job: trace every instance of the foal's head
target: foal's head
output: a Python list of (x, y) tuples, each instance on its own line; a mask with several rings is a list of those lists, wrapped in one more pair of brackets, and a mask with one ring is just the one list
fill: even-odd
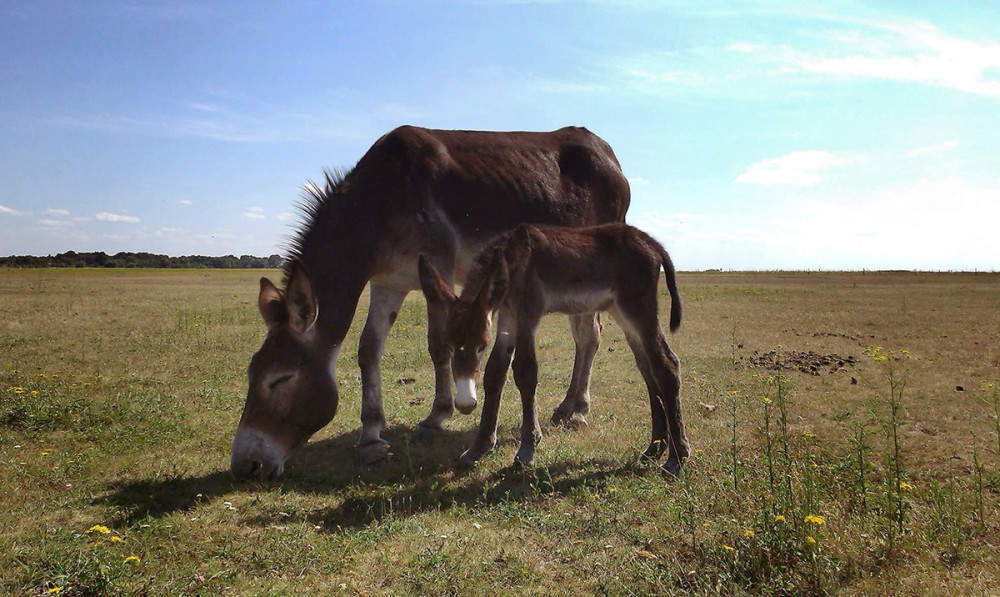
[(429, 304), (444, 308), (446, 315), (445, 341), (453, 351), (452, 370), (456, 385), (455, 407), (464, 414), (470, 414), (477, 405), (475, 380), (489, 341), (493, 313), (500, 305), (506, 294), (509, 278), (509, 271), (502, 249), (497, 248), (479, 256), (469, 273), (461, 296), (456, 296), (423, 254), (419, 259), (419, 274), (422, 290)]

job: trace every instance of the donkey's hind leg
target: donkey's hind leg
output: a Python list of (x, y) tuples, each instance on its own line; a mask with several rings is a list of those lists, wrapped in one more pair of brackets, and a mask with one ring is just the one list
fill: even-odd
[(589, 386), (593, 361), (600, 344), (601, 324), (598, 312), (581, 315), (573, 315), (569, 317), (571, 330), (576, 346), (574, 366), (571, 381), (565, 398), (552, 413), (551, 421), (552, 425), (566, 424), (571, 427), (577, 429), (587, 426), (586, 416), (590, 410), (590, 399)]

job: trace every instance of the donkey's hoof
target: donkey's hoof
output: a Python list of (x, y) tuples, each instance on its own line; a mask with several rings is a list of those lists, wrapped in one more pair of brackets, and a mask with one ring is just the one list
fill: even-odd
[(385, 459), (389, 456), (389, 443), (381, 438), (362, 445), (357, 446), (357, 449), (360, 463), (365, 466), (373, 465)]
[(550, 424), (554, 426), (559, 426), (567, 423), (572, 413), (566, 413), (557, 408), (553, 412), (550, 419)]
[(434, 441), (442, 430), (441, 426), (432, 426), (421, 422), (413, 431), (414, 440), (421, 442), (429, 442)]
[(578, 413), (574, 413), (567, 422), (567, 425), (572, 429), (578, 431), (585, 429), (589, 426), (583, 414)]
[(470, 450), (466, 450), (460, 457), (457, 463), (457, 468), (464, 470), (466, 470), (474, 468), (479, 457), (475, 455)]

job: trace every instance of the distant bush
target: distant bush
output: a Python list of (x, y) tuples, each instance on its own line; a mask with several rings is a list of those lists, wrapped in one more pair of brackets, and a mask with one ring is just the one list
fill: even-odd
[(257, 257), (249, 255), (236, 256), (232, 255), (217, 257), (195, 255), (177, 257), (141, 252), (137, 253), (125, 252), (109, 255), (103, 252), (87, 252), (79, 253), (70, 251), (52, 256), (20, 256), (0, 257), (0, 267), (31, 268), (65, 267), (88, 268), (174, 268), (197, 269), (270, 269), (281, 268), (283, 259), (280, 255), (274, 254), (268, 257)]

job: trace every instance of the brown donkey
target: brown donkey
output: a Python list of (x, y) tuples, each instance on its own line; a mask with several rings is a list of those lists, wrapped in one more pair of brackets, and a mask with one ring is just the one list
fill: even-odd
[(535, 331), (543, 315), (555, 312), (573, 314), (609, 311), (624, 331), (648, 390), (652, 419), (652, 440), (643, 456), (657, 461), (669, 445), (669, 456), (662, 468), (676, 476), (690, 452), (681, 415), (679, 360), (667, 344), (658, 320), (658, 281), (661, 264), (671, 299), (670, 330), (676, 330), (681, 320), (681, 304), (676, 285), (674, 265), (665, 249), (647, 234), (622, 222), (578, 229), (522, 225), (492, 242), (477, 257), (459, 298), (423, 255), (419, 262), (421, 286), (429, 304), (440, 305), (448, 311), (446, 328), (448, 341), (454, 349), (453, 370), (458, 390), (474, 396), (476, 375), (489, 338), (492, 313), (498, 312), (497, 336), (483, 376), (485, 398), (479, 430), (471, 447), (461, 455), (460, 464), (469, 467), (495, 446), (499, 401), (512, 357), (514, 380), (522, 399), (521, 443), (514, 464), (530, 464), (541, 434), (535, 407), (537, 364), (535, 353)]
[[(334, 367), (364, 287), (370, 285), (371, 302), (357, 352), (362, 378), (361, 433), (356, 446), (363, 462), (370, 463), (386, 455), (389, 444), (379, 436), (384, 426), (380, 363), (386, 337), (408, 292), (418, 289), (417, 255), (426, 254), (448, 282), (462, 281), (476, 253), (495, 236), (526, 222), (580, 227), (623, 220), (629, 204), (629, 186), (609, 145), (586, 129), (570, 127), (547, 133), (447, 131), (402, 126), (379, 139), (350, 171), (340, 176), (328, 175), (326, 188), (308, 184), (304, 210), (306, 219), (292, 242), (285, 266), (283, 291), (266, 279), (262, 280), (258, 303), (268, 334), (249, 364), (246, 403), (232, 445), (231, 470), (236, 478), (272, 478), (280, 475), (289, 453), (332, 419), (339, 403)], [(428, 346), (435, 369), (435, 395), (430, 413), (420, 424), (419, 431), (432, 435), (453, 412), (451, 349), (444, 340), (444, 312), (428, 305)], [(562, 412), (579, 415), (589, 408), (589, 375), (598, 343), (596, 315), (584, 313), (570, 318), (577, 349), (574, 373)], [(459, 409), (469, 413), (475, 404), (460, 400)]]

